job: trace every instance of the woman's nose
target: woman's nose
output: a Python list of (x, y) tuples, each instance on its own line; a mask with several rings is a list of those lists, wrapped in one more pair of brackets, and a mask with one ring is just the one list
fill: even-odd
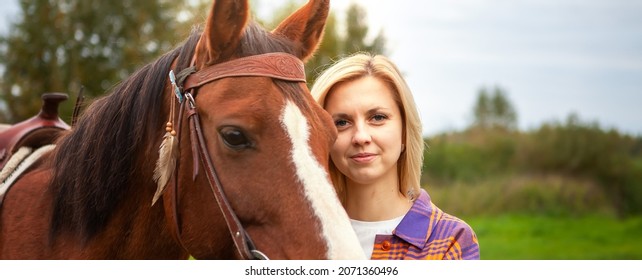
[(372, 138), (371, 134), (366, 125), (360, 124), (361, 125), (357, 125), (353, 128), (355, 128), (353, 138), (353, 144), (362, 145), (366, 144), (371, 142)]

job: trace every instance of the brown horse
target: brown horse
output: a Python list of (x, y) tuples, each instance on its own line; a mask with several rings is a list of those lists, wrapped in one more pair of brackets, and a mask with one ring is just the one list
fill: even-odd
[[(83, 113), (74, 127), (56, 142), (56, 147), (27, 170), (6, 193), (0, 214), (0, 259), (171, 259), (193, 257), (200, 259), (224, 259), (247, 258), (264, 254), (271, 259), (355, 259), (364, 258), (356, 237), (328, 179), (328, 152), (336, 136), (331, 119), (312, 99), (306, 86), (302, 62), (315, 51), (322, 35), (329, 8), (328, 1), (311, 1), (287, 18), (272, 32), (266, 31), (249, 19), (248, 1), (214, 1), (202, 33), (192, 35), (180, 46), (139, 70), (107, 95), (95, 101)], [(178, 75), (175, 88), (168, 78), (170, 70)]]

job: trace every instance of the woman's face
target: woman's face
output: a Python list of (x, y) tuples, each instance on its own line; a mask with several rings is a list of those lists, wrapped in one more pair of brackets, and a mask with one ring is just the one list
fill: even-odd
[(378, 79), (370, 76), (366, 76), (353, 81), (345, 82), (336, 86), (328, 93), (325, 103), (325, 109), (332, 117), (338, 132), (338, 137), (331, 150), (331, 158), (337, 168), (352, 181), (358, 184), (371, 184), (383, 180), (397, 181), (397, 164), (402, 148), (402, 117), (399, 109), (393, 98), (393, 91), (384, 83)]

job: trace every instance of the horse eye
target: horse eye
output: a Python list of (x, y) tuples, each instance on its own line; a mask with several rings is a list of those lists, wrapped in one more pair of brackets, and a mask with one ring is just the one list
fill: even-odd
[(237, 128), (231, 127), (227, 127), (220, 130), (220, 134), (225, 144), (230, 148), (238, 150), (250, 147), (251, 143), (250, 141), (242, 131)]

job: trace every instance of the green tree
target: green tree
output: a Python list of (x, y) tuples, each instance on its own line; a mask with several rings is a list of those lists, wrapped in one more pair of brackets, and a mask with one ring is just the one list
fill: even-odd
[(596, 181), (598, 186), (609, 196), (618, 214), (622, 216), (642, 213), (642, 158), (637, 150), (640, 139), (621, 134), (614, 129), (604, 130), (597, 121), (590, 122), (581, 120), (577, 113), (570, 113), (564, 122), (557, 121), (545, 123), (538, 129), (529, 133), (520, 143), (520, 155), (516, 164), (533, 173), (548, 174), (561, 174), (569, 177), (580, 178), (588, 178)]
[(385, 54), (386, 52), (385, 46), (386, 40), (382, 29), (378, 34), (369, 44), (366, 39), (369, 29), (367, 19), (367, 14), (364, 8), (355, 3), (352, 3), (347, 10), (346, 27), (346, 34), (344, 42), (343, 52), (348, 54), (361, 51), (369, 52), (375, 54)]
[(517, 114), (510, 100), (508, 99), (504, 90), (497, 86), (490, 92), (485, 88), (480, 88), (477, 99), (473, 108), (473, 114), (474, 118), (473, 127), (485, 129), (492, 128), (500, 128), (509, 130), (513, 130), (517, 128)]
[(476, 102), (473, 109), (474, 119), (475, 117), (474, 124), (477, 126), (485, 127), (490, 123), (490, 119), (492, 114), (491, 101), (490, 103), (488, 93), (485, 88), (481, 88), (479, 92)]
[[(0, 37), (0, 63), (4, 69), (0, 83), (0, 95), (2, 111), (0, 122), (16, 122), (34, 115), (40, 108), (40, 94), (47, 92), (68, 92), (73, 97), (82, 85), (88, 97), (98, 96), (106, 92), (120, 80), (128, 76), (143, 64), (172, 48), (177, 42), (177, 28), (183, 25), (175, 19), (181, 11), (177, 9), (179, 2), (166, 0), (144, 1), (129, 0), (115, 1), (45, 0), (20, 0), (21, 13), (19, 22), (13, 23), (8, 34)], [(63, 117), (70, 117), (73, 102), (64, 102)]]

